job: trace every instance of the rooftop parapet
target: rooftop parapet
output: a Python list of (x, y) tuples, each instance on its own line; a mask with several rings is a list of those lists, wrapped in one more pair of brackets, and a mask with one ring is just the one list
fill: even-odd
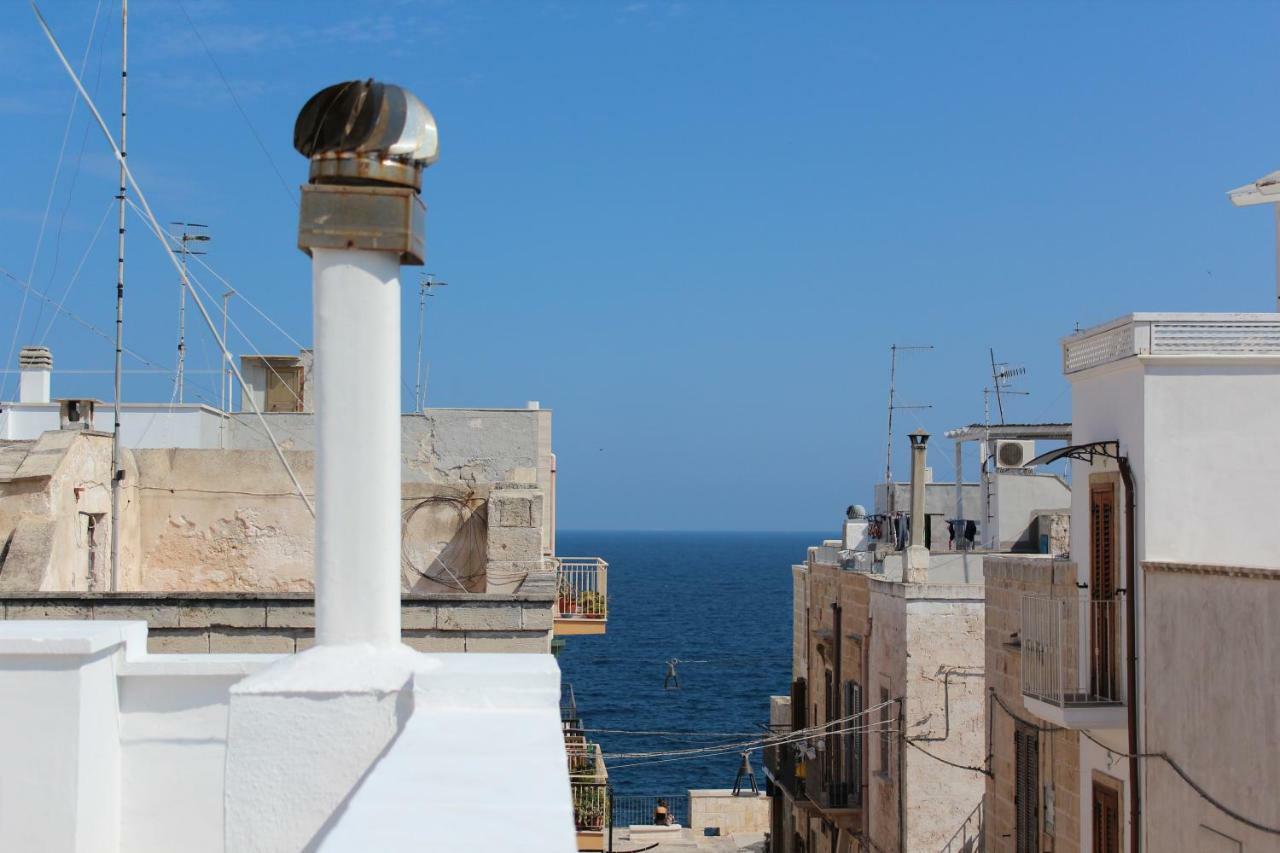
[(1134, 313), (1077, 333), (1062, 339), (1063, 372), (1068, 375), (1135, 356), (1280, 356), (1280, 313)]

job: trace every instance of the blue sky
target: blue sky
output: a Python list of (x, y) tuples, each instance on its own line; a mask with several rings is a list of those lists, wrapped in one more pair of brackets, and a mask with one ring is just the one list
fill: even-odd
[[(305, 163), (290, 147), (297, 107), (323, 85), (369, 75), (410, 87), (433, 109), (441, 129), (442, 159), (426, 176), (428, 268), (451, 283), (429, 303), (430, 404), (502, 408), (536, 398), (555, 410), (562, 528), (833, 529), (846, 503), (865, 502), (882, 471), (889, 344), (933, 343), (934, 351), (903, 357), (900, 396), (934, 408), (898, 414), (901, 425), (935, 432), (981, 418), (989, 348), (1029, 370), (1007, 412), (1011, 421), (1068, 417), (1057, 339), (1073, 329), (1134, 310), (1271, 310), (1275, 235), (1268, 210), (1231, 208), (1224, 191), (1280, 167), (1274, 47), (1280, 8), (1273, 4), (594, 2), (449, 3), (185, 2), (185, 6), (271, 156), (261, 149), (177, 4), (136, 0), (130, 3), (130, 160), (161, 219), (207, 222), (214, 237), (208, 261), (304, 344), (310, 340), (309, 261), (296, 250), (296, 209), (273, 166), (291, 187), (305, 180)], [(0, 268), (28, 277), (73, 93), (24, 2), (0, 8), (0, 112), (10, 164), (0, 208)], [(32, 281), (87, 321), (108, 330), (114, 313), (114, 217), (88, 248), (114, 194), (114, 162), (81, 108), (74, 117)], [(127, 344), (158, 365), (174, 365), (178, 287), (155, 242), (131, 217)], [(118, 112), (119, 1), (104, 0), (85, 77), (108, 115)], [(111, 345), (63, 318), (47, 337), (59, 368), (107, 369)], [(98, 0), (45, 2), (45, 14), (76, 64), (84, 52)], [(261, 351), (289, 352), (290, 341), (234, 302), (232, 312)], [(404, 375), (412, 387), (417, 269), (406, 270)], [(0, 345), (6, 354), (23, 292), (0, 276)], [(130, 374), (125, 396), (164, 401), (171, 394), (167, 376)], [(58, 376), (55, 393), (109, 395), (109, 376)], [(215, 349), (190, 319), (189, 370), (215, 368)], [(39, 339), (51, 314), (30, 301), (17, 344)], [(950, 449), (938, 436), (937, 479), (950, 479)], [(217, 399), (208, 374), (192, 374), (193, 391)]]

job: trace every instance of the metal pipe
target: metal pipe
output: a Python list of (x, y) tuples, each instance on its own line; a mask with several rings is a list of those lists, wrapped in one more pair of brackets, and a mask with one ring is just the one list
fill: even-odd
[(382, 646), (400, 642), (400, 257), (393, 251), (314, 249), (313, 278), (317, 450), (316, 477), (318, 504), (316, 531), (316, 637), (319, 644), (368, 643)]
[(120, 568), (120, 492), (123, 475), (120, 446), (123, 337), (123, 307), (125, 272), (125, 237), (126, 233), (125, 210), (127, 194), (127, 172), (125, 161), (127, 154), (127, 27), (128, 21), (127, 0), (121, 0), (122, 36), (119, 188), (118, 198), (118, 233), (115, 354), (114, 359), (114, 388), (112, 450), (110, 590), (118, 591)]
[(1136, 487), (1128, 458), (1117, 453), (1117, 459), (1125, 493), (1126, 621), (1126, 642), (1128, 654), (1127, 681), (1127, 700), (1130, 795), (1131, 853), (1141, 853), (1141, 803), (1139, 721), (1136, 578)]
[(928, 523), (926, 514), (925, 487), (925, 462), (929, 435), (922, 429), (918, 429), (910, 435), (912, 458), (911, 481), (911, 514), (910, 547), (925, 547), (925, 527)]

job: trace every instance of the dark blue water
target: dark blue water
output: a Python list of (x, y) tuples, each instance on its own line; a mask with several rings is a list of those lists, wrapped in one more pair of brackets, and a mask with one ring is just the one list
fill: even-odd
[[(789, 692), (791, 657), (791, 564), (804, 561), (806, 547), (825, 538), (820, 533), (736, 533), (560, 532), (557, 545), (559, 554), (602, 556), (609, 564), (609, 616), (606, 636), (568, 637), (560, 661), (564, 678), (573, 685), (580, 714), (587, 728), (675, 732), (761, 732), (768, 719), (768, 696)], [(731, 787), (741, 759), (735, 751), (724, 755), (658, 763), (650, 759), (608, 758), (610, 781), (619, 794), (667, 794), (689, 789)], [(601, 732), (588, 734), (608, 753), (665, 751), (747, 738), (718, 737), (696, 740), (670, 735), (634, 736)], [(670, 657), (689, 661), (678, 666), (681, 690), (663, 690), (665, 663)], [(758, 781), (763, 786), (760, 752), (751, 756)]]

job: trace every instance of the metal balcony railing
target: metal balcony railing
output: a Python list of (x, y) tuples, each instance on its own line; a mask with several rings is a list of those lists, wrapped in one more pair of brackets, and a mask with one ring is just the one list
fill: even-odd
[(554, 564), (557, 576), (556, 619), (568, 619), (607, 620), (607, 562), (597, 557), (554, 557), (548, 559)]
[(604, 831), (608, 825), (609, 811), (609, 793), (607, 781), (590, 781), (571, 779), (571, 795), (575, 823), (577, 831)]
[(689, 816), (690, 812), (689, 796), (687, 792), (683, 794), (667, 795), (613, 795), (610, 800), (611, 822), (614, 827), (623, 827), (635, 825), (654, 825), (659, 804), (665, 807), (672, 823), (685, 827), (690, 826)]
[(1021, 647), (1022, 691), (1024, 695), (1058, 707), (1121, 705), (1125, 701), (1122, 659), (1124, 606), (1122, 600), (1061, 599), (1026, 594), (1022, 599)]

